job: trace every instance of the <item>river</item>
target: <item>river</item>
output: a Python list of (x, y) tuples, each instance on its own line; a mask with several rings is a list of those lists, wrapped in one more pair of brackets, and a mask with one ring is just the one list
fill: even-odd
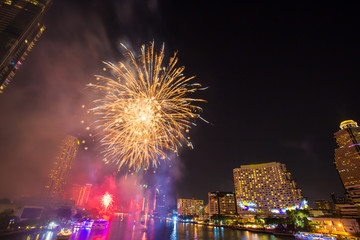
[[(229, 240), (244, 239), (269, 240), (292, 239), (294, 238), (278, 237), (270, 234), (258, 233), (240, 230), (232, 230), (231, 228), (207, 226), (189, 223), (184, 223), (155, 219), (149, 219), (147, 226), (149, 227), (145, 230), (141, 224), (138, 224), (127, 217), (119, 216), (115, 216), (112, 220), (108, 229), (104, 230), (79, 229), (74, 231), (70, 239), (73, 240), (167, 240), (189, 240), (193, 239), (200, 240)], [(36, 232), (25, 234), (2, 237), (0, 239), (15, 240), (51, 240), (56, 239), (56, 233), (49, 231)]]

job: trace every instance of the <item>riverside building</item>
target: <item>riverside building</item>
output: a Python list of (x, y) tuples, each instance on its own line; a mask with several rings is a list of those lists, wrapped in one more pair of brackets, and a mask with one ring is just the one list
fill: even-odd
[(234, 192), (221, 192), (217, 191), (215, 192), (209, 192), (208, 194), (209, 208), (209, 217), (216, 215), (231, 216), (235, 216), (237, 213), (236, 201), (236, 197)]
[(238, 213), (246, 213), (250, 212), (259, 213), (286, 213), (286, 211), (298, 208), (306, 208), (308, 203), (304, 199), (299, 188), (298, 189), (295, 182), (291, 177), (291, 173), (287, 171), (285, 165), (277, 162), (272, 162), (268, 163), (249, 165), (241, 165), (241, 167), (233, 170), (235, 190), (237, 203)]
[(201, 212), (203, 208), (203, 204), (204, 204), (203, 200), (189, 199), (178, 199), (177, 202), (177, 209), (178, 215), (185, 216), (200, 216)]

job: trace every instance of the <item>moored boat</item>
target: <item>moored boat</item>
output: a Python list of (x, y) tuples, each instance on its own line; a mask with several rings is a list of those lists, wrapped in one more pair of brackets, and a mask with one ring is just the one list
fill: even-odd
[(103, 230), (107, 228), (108, 228), (109, 223), (107, 222), (109, 221), (103, 220), (97, 220), (95, 221), (94, 221), (91, 228), (95, 230)]
[(65, 230), (62, 230), (57, 234), (57, 238), (55, 239), (59, 240), (63, 240), (70, 239), (72, 233), (73, 232), (69, 229)]
[(336, 237), (327, 235), (325, 234), (318, 233), (314, 233), (300, 232), (301, 233), (294, 234), (294, 236), (296, 239), (309, 240), (336, 240)]

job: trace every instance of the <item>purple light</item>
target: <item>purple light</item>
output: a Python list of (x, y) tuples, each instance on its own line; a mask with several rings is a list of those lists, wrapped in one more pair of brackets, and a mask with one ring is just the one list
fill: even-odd
[(348, 147), (348, 148), (352, 147), (356, 145), (360, 145), (360, 143), (356, 143), (354, 144), (353, 144), (349, 146)]

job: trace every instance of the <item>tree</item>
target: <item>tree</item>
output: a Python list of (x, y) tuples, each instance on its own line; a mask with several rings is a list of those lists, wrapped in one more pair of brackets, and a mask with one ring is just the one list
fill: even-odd
[(8, 209), (4, 210), (4, 211), (0, 213), (0, 230), (6, 230), (8, 228), (10, 220), (13, 219), (17, 218), (16, 217), (14, 214), (14, 210), (12, 209)]
[(274, 225), (283, 224), (285, 223), (285, 219), (277, 217), (268, 217), (264, 219), (266, 225)]
[(310, 221), (308, 219), (309, 215), (309, 211), (307, 210), (295, 209), (297, 210), (287, 211), (287, 217), (285, 220), (285, 221), (287, 225), (287, 229), (292, 230), (298, 230), (311, 231)]
[(221, 223), (222, 221), (227, 219), (228, 218), (220, 214), (215, 214), (211, 216), (211, 219), (217, 224)]

